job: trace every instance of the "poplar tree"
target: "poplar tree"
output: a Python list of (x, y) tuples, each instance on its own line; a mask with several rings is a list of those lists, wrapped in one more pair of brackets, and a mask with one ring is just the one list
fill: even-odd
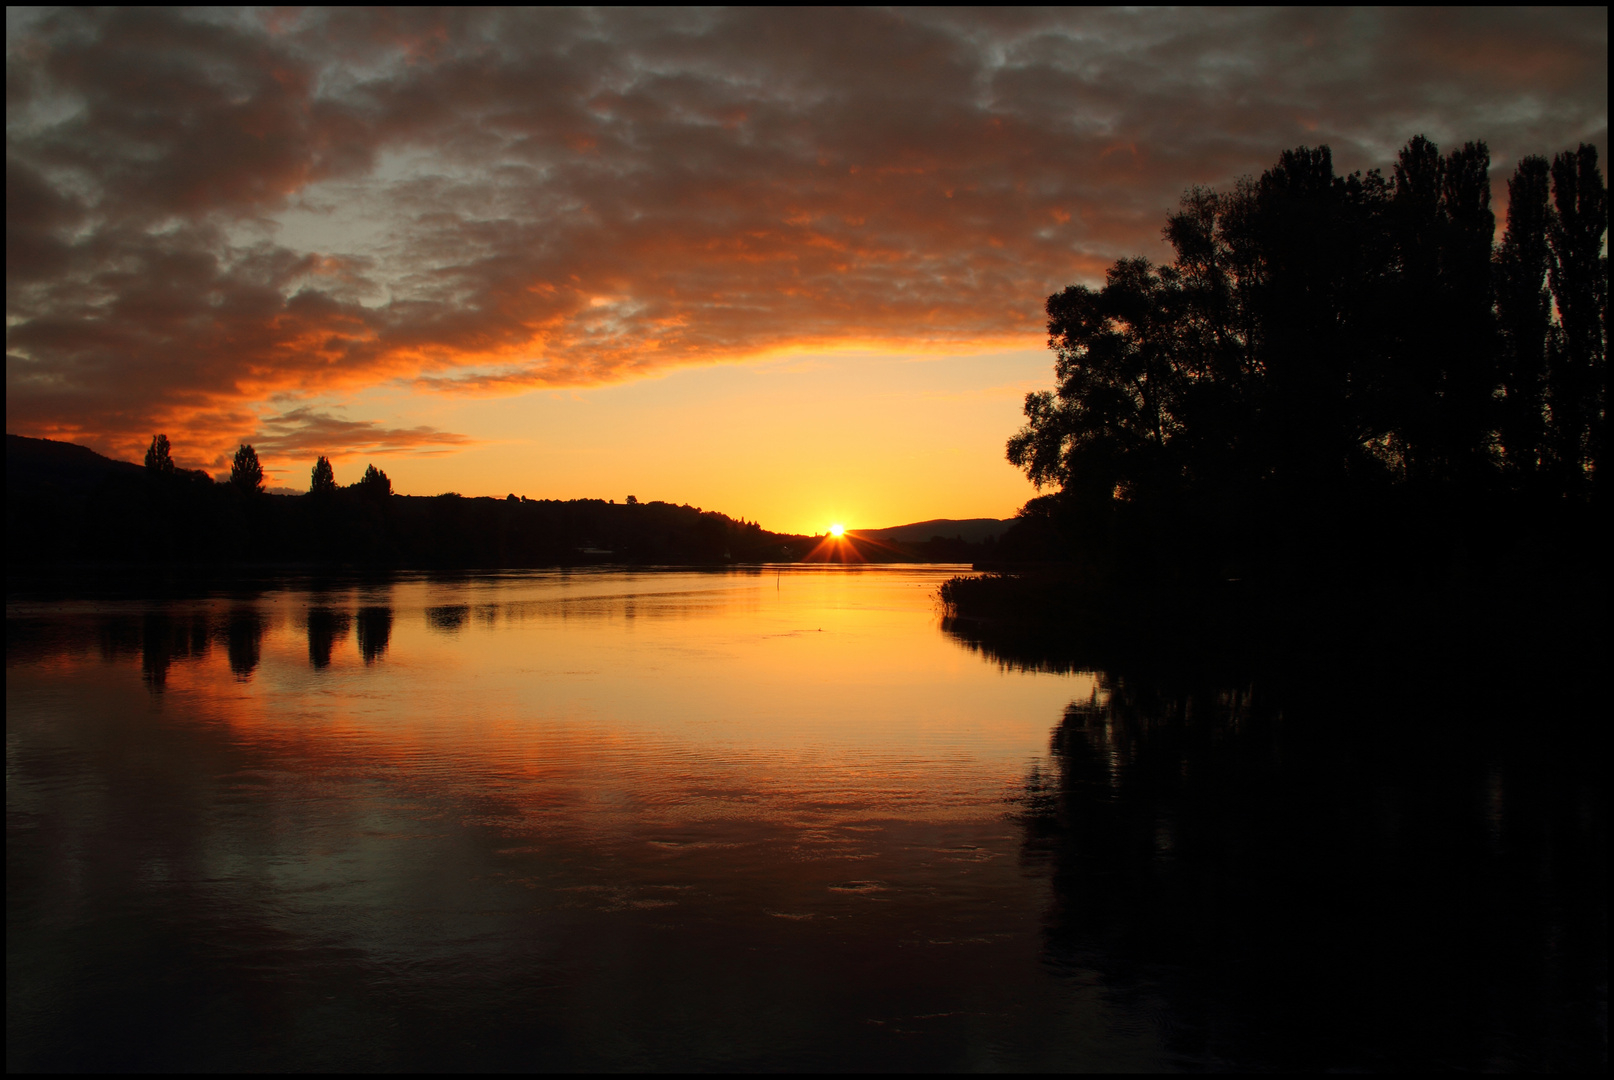
[(249, 444), (241, 444), (233, 457), (230, 478), (230, 483), (240, 490), (248, 494), (257, 494), (261, 492), (264, 481), (264, 472), (254, 448)]
[(1502, 396), (1499, 404), (1498, 431), (1501, 448), (1509, 469), (1528, 484), (1539, 470), (1545, 448), (1545, 399), (1549, 346), (1555, 346), (1551, 296), (1547, 283), (1551, 255), (1548, 238), (1552, 212), (1549, 202), (1549, 163), (1544, 156), (1522, 158), (1508, 184), (1507, 231), (1496, 257), (1496, 295), (1499, 342), (1498, 384)]
[(1551, 167), (1555, 213), (1548, 233), (1552, 254), (1550, 287), (1560, 318), (1562, 345), (1549, 357), (1548, 388), (1553, 466), (1559, 483), (1566, 491), (1584, 491), (1591, 475), (1598, 476), (1606, 434), (1607, 365), (1606, 360), (1608, 258), (1601, 253), (1608, 223), (1607, 193), (1594, 146), (1582, 144), (1577, 151), (1558, 154)]
[(326, 456), (320, 456), (312, 469), (310, 494), (323, 495), (334, 492), (337, 488), (333, 468)]
[(165, 474), (172, 474), (175, 470), (168, 437), (164, 434), (153, 435), (152, 442), (145, 455), (145, 467), (150, 473)]

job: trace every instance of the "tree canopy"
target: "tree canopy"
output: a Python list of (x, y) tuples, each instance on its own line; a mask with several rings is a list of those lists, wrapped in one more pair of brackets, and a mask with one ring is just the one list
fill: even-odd
[(1093, 519), (1121, 508), (1237, 507), (1271, 521), (1287, 501), (1399, 491), (1465, 498), (1515, 491), (1585, 501), (1599, 491), (1606, 424), (1607, 196), (1594, 147), (1520, 161), (1511, 180), (1506, 235), (1495, 246), (1486, 144), (1472, 141), (1447, 154), (1419, 136), (1405, 145), (1391, 173), (1336, 175), (1328, 147), (1287, 150), (1272, 168), (1226, 192), (1191, 189), (1163, 228), (1176, 258), (1162, 267), (1136, 257), (1114, 263), (1102, 288), (1073, 285), (1047, 299), (1049, 344), (1055, 355), (1056, 389), (1027, 395), (1025, 427), (1008, 442), (1008, 458), (1068, 511)]
[(310, 492), (314, 494), (329, 494), (336, 491), (337, 487), (334, 475), (334, 470), (327, 457), (322, 455), (317, 460), (312, 470)]
[(253, 447), (249, 444), (241, 444), (233, 457), (230, 478), (230, 483), (243, 492), (254, 494), (261, 492), (264, 481), (264, 471)]
[(175, 468), (171, 453), (170, 443), (166, 434), (153, 435), (151, 444), (146, 453), (144, 463), (147, 470), (152, 473), (167, 474), (173, 473)]
[(369, 496), (378, 499), (384, 499), (392, 494), (392, 485), (386, 473), (369, 463), (364, 474), (354, 487)]

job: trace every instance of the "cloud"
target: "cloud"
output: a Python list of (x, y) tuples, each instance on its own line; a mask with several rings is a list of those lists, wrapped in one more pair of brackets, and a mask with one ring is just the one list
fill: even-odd
[(115, 9), (7, 15), (7, 429), (132, 449), (160, 429), (220, 448), (257, 431), (307, 451), (301, 431), (437, 452), (454, 442), (337, 427), (312, 404), (390, 382), (433, 394), (492, 393), (623, 380), (681, 365), (729, 361), (817, 345), (971, 350), (1039, 337), (1043, 297), (1127, 254), (1159, 255), (1162, 216), (1185, 188), (1259, 172), (1287, 146), (1329, 143), (1345, 168), (1382, 166), (1409, 135), (1488, 140), (1498, 164), (1591, 141), (1607, 152), (1607, 10), (1385, 11), (513, 11), (345, 10), (264, 14)]
[(256, 449), (281, 455), (320, 456), (390, 455), (404, 453), (439, 453), (476, 442), (467, 436), (424, 426), (405, 428), (386, 428), (370, 421), (352, 421), (310, 408), (299, 408), (262, 420), (257, 433), (251, 440)]

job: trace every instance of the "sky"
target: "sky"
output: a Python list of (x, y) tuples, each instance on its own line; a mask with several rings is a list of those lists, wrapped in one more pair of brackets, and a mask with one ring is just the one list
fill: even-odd
[(274, 484), (304, 489), (315, 457), (327, 454), (344, 484), (375, 462), (401, 493), (662, 499), (717, 510), (783, 531), (820, 533), (832, 522), (873, 528), (938, 517), (1008, 517), (1035, 491), (1003, 457), (1026, 393), (1053, 383), (1042, 309), (1047, 295), (1073, 282), (1096, 284), (1118, 257), (1166, 258), (1163, 219), (1187, 188), (1257, 175), (1289, 147), (1330, 145), (1338, 169), (1388, 168), (1408, 137), (1489, 143), (1498, 213), (1518, 158), (1592, 143), (1607, 161), (1607, 10), (666, 10), (44, 10), (7, 8), (7, 429), (138, 461), (154, 432), (169, 435), (178, 464), (222, 472), (239, 442), (254, 444)]

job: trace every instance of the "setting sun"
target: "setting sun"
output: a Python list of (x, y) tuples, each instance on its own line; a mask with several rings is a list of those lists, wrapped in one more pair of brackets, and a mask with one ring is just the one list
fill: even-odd
[(837, 537), (844, 536), (845, 528), (841, 523), (830, 524), (829, 530), (830, 534)]

